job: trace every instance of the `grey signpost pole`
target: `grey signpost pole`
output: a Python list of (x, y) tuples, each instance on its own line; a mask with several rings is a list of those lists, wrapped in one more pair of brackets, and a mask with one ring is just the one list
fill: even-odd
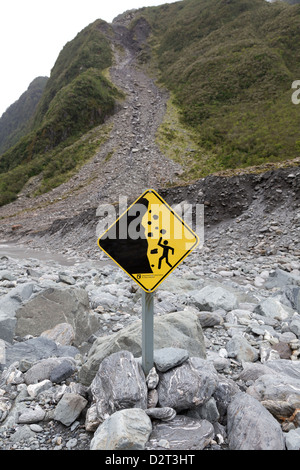
[(152, 292), (147, 293), (143, 289), (142, 294), (142, 366), (146, 376), (154, 365), (154, 318), (154, 293)]
[[(131, 205), (129, 209), (116, 220), (104, 233), (98, 240), (98, 247), (124, 270), (142, 289), (142, 366), (145, 374), (149, 373), (154, 364), (154, 291), (199, 243), (199, 238), (172, 209), (155, 191), (150, 189), (146, 191)], [(127, 227), (127, 235), (129, 236), (128, 212), (130, 208), (134, 214), (134, 207), (143, 218), (148, 215), (147, 231), (153, 220), (158, 220), (153, 227), (159, 231), (159, 240), (156, 246), (164, 249), (159, 259), (158, 255), (158, 248), (151, 250), (148, 258), (149, 266), (156, 266), (150, 279), (146, 271), (144, 274), (145, 262), (139, 263), (140, 257), (145, 257), (145, 246), (142, 250), (139, 243), (133, 246), (131, 242), (127, 244), (123, 242), (123, 231), (121, 237), (121, 227)], [(141, 213), (140, 204), (144, 199), (148, 201), (146, 205), (142, 202), (143, 211)], [(170, 264), (167, 255), (172, 253), (173, 257)], [(149, 232), (145, 239), (153, 237), (154, 233)], [(131, 262), (132, 257), (136, 257), (136, 264)], [(162, 269), (161, 265), (163, 259), (165, 263)], [(138, 224), (142, 225), (141, 217)], [(192, 238), (187, 244), (191, 234)], [(162, 245), (163, 235), (165, 239)]]

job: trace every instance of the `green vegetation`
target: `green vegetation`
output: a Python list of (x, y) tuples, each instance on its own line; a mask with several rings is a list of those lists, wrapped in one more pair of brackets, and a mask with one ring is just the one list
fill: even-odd
[[(217, 171), (219, 167), (216, 157), (211, 151), (201, 149), (197, 142), (197, 133), (192, 127), (182, 123), (180, 117), (180, 112), (177, 106), (175, 106), (173, 97), (171, 97), (167, 104), (167, 108), (164, 120), (157, 132), (156, 140), (162, 152), (168, 157), (179, 163), (183, 169), (183, 173), (182, 178), (188, 182), (201, 172), (204, 166), (207, 174)], [(201, 161), (201, 167), (198, 166)]]
[(102, 33), (104, 21), (98, 20), (79, 33), (74, 40), (66, 44), (53, 67), (51, 74), (39, 103), (30, 132), (0, 157), (0, 205), (13, 201), (26, 183), (31, 177), (42, 173), (42, 179), (39, 191), (47, 191), (65, 181), (85, 161), (91, 157), (104, 138), (105, 131), (97, 130), (99, 137), (92, 139), (79, 139), (90, 130), (104, 123), (106, 118), (114, 112), (116, 100), (123, 98), (121, 94), (102, 73), (112, 64), (112, 54), (109, 41)]
[(51, 72), (51, 76), (39, 105), (35, 119), (35, 126), (38, 127), (42, 124), (52, 101), (56, 97), (57, 93), (65, 87), (70, 85), (76, 78), (90, 69), (95, 69), (103, 71), (112, 65), (112, 54), (109, 41), (101, 31), (107, 24), (101, 20), (98, 20), (93, 23), (81, 31), (72, 41), (68, 42), (62, 50)]
[(27, 134), (31, 127), (33, 117), (36, 111), (37, 106), (40, 100), (48, 79), (47, 77), (38, 77), (30, 84), (26, 92), (23, 93), (20, 98), (7, 109), (0, 119), (0, 154), (4, 152), (17, 143), (20, 139), (22, 137)]
[(149, 42), (152, 47), (153, 55), (160, 71), (160, 80), (173, 94), (173, 102), (179, 110), (181, 122), (193, 136), (197, 151), (187, 173), (188, 177), (204, 176), (217, 169), (245, 167), (272, 161), (280, 161), (297, 157), (299, 153), (300, 108), (291, 103), (291, 83), (300, 77), (300, 5), (291, 6), (282, 2), (268, 3), (264, 0), (184, 0), (177, 3), (142, 9), (139, 13), (151, 24), (152, 36)]
[(47, 152), (43, 155), (39, 154), (32, 160), (25, 164), (20, 164), (10, 171), (0, 175), (0, 206), (8, 203), (15, 199), (17, 194), (21, 191), (24, 186), (32, 177), (41, 173), (43, 177), (35, 194), (36, 195), (46, 192), (65, 182), (77, 172), (81, 165), (85, 163), (92, 158), (100, 147), (108, 137), (111, 129), (106, 125), (102, 125), (93, 129), (71, 144), (67, 146), (63, 143), (52, 150)]

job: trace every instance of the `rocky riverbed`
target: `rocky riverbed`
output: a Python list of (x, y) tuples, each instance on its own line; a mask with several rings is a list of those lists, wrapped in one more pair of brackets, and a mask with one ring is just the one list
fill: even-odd
[(46, 259), (36, 251), (36, 258), (17, 258), (2, 253), (0, 275), (0, 351), (1, 365), (0, 388), (0, 449), (7, 449), (142, 449), (150, 450), (211, 449), (300, 449), (300, 263), (297, 249), (266, 256), (240, 250), (239, 257), (228, 251), (221, 257), (217, 249), (205, 245), (188, 257), (155, 293), (155, 367), (146, 378), (141, 367), (141, 290), (114, 264), (73, 259), (68, 265)]

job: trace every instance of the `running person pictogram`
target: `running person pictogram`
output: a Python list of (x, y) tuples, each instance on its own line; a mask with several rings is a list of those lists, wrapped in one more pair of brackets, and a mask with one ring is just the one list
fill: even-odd
[(161, 257), (159, 258), (158, 269), (161, 269), (161, 265), (163, 260), (165, 259), (166, 263), (171, 267), (173, 266), (169, 263), (169, 259), (168, 258), (170, 250), (172, 251), (172, 256), (174, 253), (174, 248), (168, 246), (168, 242), (166, 239), (162, 244), (162, 237), (160, 237), (158, 244), (162, 249), (163, 247), (163, 253)]

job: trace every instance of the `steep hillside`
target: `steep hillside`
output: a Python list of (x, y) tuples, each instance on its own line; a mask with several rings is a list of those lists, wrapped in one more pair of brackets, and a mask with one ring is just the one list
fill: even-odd
[[(170, 98), (166, 105), (161, 99), (145, 99), (142, 107), (131, 107), (133, 128), (119, 129), (101, 167), (104, 192), (109, 195), (113, 184), (117, 192), (128, 171), (140, 182), (155, 177), (161, 181), (162, 173), (166, 184), (175, 184), (173, 168), (170, 175), (151, 167), (155, 159), (172, 158), (180, 168), (181, 180), (187, 183), (214, 172), (292, 160), (298, 157), (300, 146), (299, 130), (300, 124), (299, 107), (291, 102), (291, 84), (300, 77), (300, 6), (281, 2), (271, 3), (264, 0), (183, 0), (175, 3), (131, 11), (119, 16), (111, 26), (100, 19), (88, 26), (64, 47), (54, 66), (38, 106), (30, 133), (0, 157), (0, 205), (4, 205), (16, 199), (26, 184), (36, 178), (30, 195), (35, 196), (46, 192), (69, 180), (89, 159), (104, 151), (103, 145), (111, 130), (102, 125), (117, 111), (116, 103), (127, 95), (136, 94), (152, 80), (163, 87), (164, 98), (170, 92)], [(154, 136), (142, 123), (153, 119), (157, 123), (163, 113), (165, 117)], [(154, 149), (150, 156), (149, 146), (142, 134), (157, 140), (161, 154)], [(139, 133), (139, 137), (115, 159), (111, 157), (134, 135)], [(116, 63), (117, 69), (123, 60), (120, 76), (110, 74), (111, 67)], [(130, 71), (137, 81), (129, 82), (126, 68), (129, 64), (136, 67)], [(91, 181), (94, 174), (83, 178)], [(138, 68), (149, 77), (136, 72)], [(109, 170), (104, 170), (104, 165), (109, 164)], [(145, 148), (139, 150), (142, 141)]]
[[(98, 125), (104, 123), (105, 119), (114, 112), (116, 98), (121, 98), (122, 94), (105, 78), (102, 72), (112, 64), (112, 54), (109, 41), (101, 31), (107, 26), (103, 21), (99, 20), (85, 28), (73, 41), (66, 44), (58, 58), (53, 68), (37, 110), (31, 132), (21, 139), (14, 147), (10, 149), (0, 157), (0, 206), (15, 199), (17, 195), (29, 178), (42, 173), (42, 190), (48, 190), (63, 182), (81, 162), (90, 157), (103, 140), (103, 135), (93, 136), (91, 146), (89, 141), (83, 143), (80, 139), (86, 132)], [(68, 146), (68, 152), (64, 151)]]
[(32, 119), (36, 111), (37, 107), (49, 77), (36, 77), (30, 84), (26, 92), (23, 93), (18, 100), (9, 107), (3, 114), (0, 120), (0, 154), (1, 154), (17, 143), (19, 139), (28, 133), (32, 124)]
[[(89, 107), (92, 112), (96, 112), (96, 105), (93, 109), (93, 94), (95, 90), (89, 86), (93, 76), (97, 77), (95, 70), (102, 71), (112, 65), (112, 53), (110, 43), (108, 39), (104, 33), (110, 31), (109, 27), (103, 20), (97, 20), (83, 30), (71, 41), (67, 43), (59, 55), (55, 64), (51, 72), (51, 76), (39, 105), (35, 118), (35, 127), (38, 127), (46, 121), (52, 118), (53, 110), (56, 106), (52, 102), (56, 97), (56, 101), (60, 101), (60, 98), (66, 99), (64, 87), (69, 87), (77, 77), (82, 76), (82, 84), (87, 86), (86, 96), (91, 92)], [(78, 122), (78, 126), (86, 126), (85, 117), (83, 114)], [(78, 99), (77, 106), (82, 106), (86, 103), (80, 103)], [(79, 118), (81, 109), (73, 110), (78, 112)], [(89, 125), (93, 124), (91, 115)], [(56, 95), (63, 90), (60, 97)], [(75, 84), (74, 92), (78, 92)], [(101, 76), (103, 84), (107, 85)], [(96, 116), (94, 121), (97, 122)]]
[[(117, 202), (120, 196), (125, 195), (129, 198), (138, 197), (146, 187), (158, 188), (180, 181), (181, 166), (165, 156), (156, 143), (155, 136), (165, 114), (168, 93), (157, 86), (155, 82), (137, 63), (137, 58), (147, 38), (144, 21), (140, 21), (131, 31), (120, 22), (113, 22), (112, 48), (114, 52), (114, 63), (105, 74), (124, 94), (126, 98), (115, 108), (115, 113), (102, 124), (93, 128), (70, 146), (59, 152), (59, 147), (53, 150), (54, 157), (42, 174), (30, 178), (18, 195), (17, 200), (0, 208), (0, 238), (12, 235), (12, 226), (18, 226), (17, 234), (24, 240), (25, 233), (36, 233), (46, 229), (53, 221), (62, 218), (75, 216), (104, 202)], [(72, 165), (75, 153), (85, 157), (73, 172), (66, 173), (58, 172), (68, 164)], [(47, 190), (46, 184), (51, 182), (51, 170), (57, 171), (57, 182), (60, 177), (66, 179), (51, 190), (42, 192), (41, 189)], [(49, 178), (44, 178), (49, 170)]]
[[(180, 109), (183, 122), (193, 131), (195, 144), (188, 176), (193, 177), (202, 176), (223, 168), (245, 167), (271, 161), (278, 161), (295, 158), (299, 155), (300, 143), (299, 135), (300, 121), (299, 108), (291, 103), (291, 83), (300, 77), (300, 51), (298, 45), (300, 41), (300, 5), (291, 6), (280, 2), (268, 3), (264, 0), (185, 0), (177, 3), (141, 10), (140, 14), (150, 23), (152, 30), (151, 46), (161, 74), (161, 82), (174, 94), (174, 101)], [(165, 129), (165, 139), (171, 148), (176, 143), (176, 127)]]

